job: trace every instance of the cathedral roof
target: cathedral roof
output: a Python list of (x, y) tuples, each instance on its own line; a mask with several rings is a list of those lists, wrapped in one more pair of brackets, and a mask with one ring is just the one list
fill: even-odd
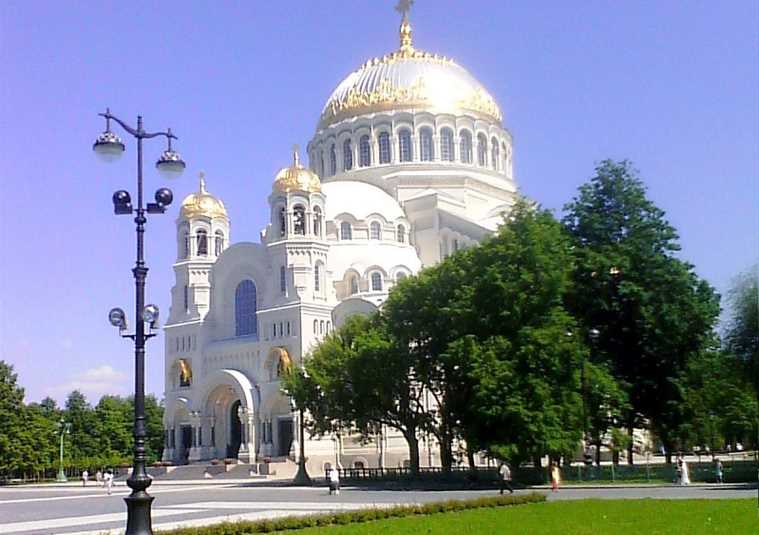
[(502, 115), (498, 104), (485, 88), (465, 69), (449, 58), (413, 48), (411, 37), (411, 27), (405, 12), (400, 28), (401, 47), (392, 53), (370, 59), (344, 79), (331, 94), (321, 114), (320, 127), (325, 127), (347, 118), (365, 114), (392, 110), (423, 109), (433, 112), (458, 114), (467, 113), (501, 123)]
[(286, 193), (292, 191), (302, 191), (312, 193), (321, 191), (321, 183), (318, 175), (300, 164), (297, 148), (293, 149), (293, 163), (291, 166), (281, 169), (276, 176), (273, 186), (273, 192)]
[(199, 181), (199, 190), (189, 195), (183, 200), (180, 211), (180, 218), (188, 219), (200, 216), (212, 218), (220, 217), (225, 219), (228, 217), (226, 209), (222, 201), (214, 196), (207, 192), (205, 183), (204, 174), (200, 172)]
[(333, 181), (322, 184), (322, 189), (327, 199), (325, 207), (326, 211), (325, 215), (327, 220), (333, 220), (341, 214), (347, 213), (359, 220), (363, 220), (372, 214), (379, 214), (388, 221), (393, 221), (405, 217), (405, 213), (395, 199), (383, 190), (368, 183), (355, 181)]

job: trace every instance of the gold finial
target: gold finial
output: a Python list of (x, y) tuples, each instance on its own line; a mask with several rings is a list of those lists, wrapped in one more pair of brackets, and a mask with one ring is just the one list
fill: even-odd
[(412, 40), (412, 31), (411, 26), (408, 20), (408, 14), (415, 0), (399, 0), (395, 8), (396, 11), (402, 14), (402, 19), (400, 27), (400, 50), (409, 52), (413, 51)]
[(293, 166), (296, 167), (296, 168), (300, 166), (299, 161), (299, 157), (298, 150), (299, 152), (299, 147), (296, 143), (292, 146), (293, 156)]
[(205, 178), (205, 174), (202, 170), (198, 175), (199, 179), (199, 192), (204, 194), (207, 193), (206, 188)]

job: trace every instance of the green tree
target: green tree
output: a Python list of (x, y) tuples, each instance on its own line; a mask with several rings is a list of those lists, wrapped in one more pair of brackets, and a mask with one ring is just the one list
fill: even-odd
[(293, 396), (298, 406), (308, 411), (309, 418), (307, 425), (314, 434), (357, 432), (366, 438), (374, 437), (384, 425), (403, 434), (409, 446), (410, 468), (414, 474), (419, 468), (419, 454), (417, 433), (428, 417), (420, 400), (421, 391), (410, 363), (407, 348), (399, 345), (388, 335), (382, 318), (376, 315), (372, 317), (352, 316), (315, 348), (303, 368), (287, 375), (284, 380), (285, 389)]
[(728, 295), (730, 308), (730, 314), (725, 335), (726, 346), (740, 361), (740, 369), (745, 370), (745, 374), (753, 386), (756, 396), (759, 396), (759, 265), (755, 265), (752, 269), (736, 278)]
[(17, 375), (13, 371), (13, 366), (0, 359), (0, 477), (8, 477), (12, 472), (23, 469), (22, 452), (27, 445), (23, 433), (24, 415), (23, 417), (24, 406), (23, 402), (24, 396), (24, 390), (17, 383)]
[[(580, 188), (578, 196), (565, 207), (564, 226), (575, 241), (574, 289), (568, 302), (574, 315), (583, 323), (585, 332), (597, 328), (600, 332), (594, 357), (596, 362), (608, 363), (612, 372), (620, 383), (626, 385), (630, 406), (624, 424), (631, 436), (634, 428), (650, 422), (670, 452), (674, 446), (678, 430), (683, 423), (682, 396), (679, 380), (690, 357), (708, 345), (719, 311), (719, 299), (711, 287), (695, 275), (693, 267), (673, 256), (679, 249), (676, 230), (666, 221), (664, 212), (646, 198), (645, 189), (629, 162), (615, 162), (606, 160), (596, 168), (596, 176)], [(632, 440), (627, 459), (632, 462)]]
[(583, 383), (581, 393), (584, 399), (583, 407), (585, 422), (584, 429), (587, 430), (589, 442), (595, 446), (595, 463), (600, 466), (602, 446), (609, 445), (604, 442), (608, 435), (608, 431), (619, 422), (623, 421), (624, 416), (629, 409), (627, 395), (624, 389), (603, 364), (593, 364), (589, 362), (584, 363)]
[(68, 395), (65, 404), (65, 409), (62, 414), (65, 421), (71, 424), (71, 431), (68, 438), (70, 445), (66, 451), (68, 458), (73, 459), (96, 458), (99, 453), (99, 443), (97, 417), (93, 409), (82, 392), (75, 390)]

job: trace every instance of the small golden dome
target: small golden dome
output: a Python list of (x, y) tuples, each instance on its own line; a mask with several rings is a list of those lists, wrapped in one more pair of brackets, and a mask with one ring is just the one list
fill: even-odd
[(222, 201), (207, 192), (205, 185), (204, 173), (199, 173), (199, 191), (189, 195), (183, 200), (180, 212), (180, 217), (188, 219), (200, 216), (212, 218), (222, 218), (227, 219), (228, 217), (226, 209)]
[(293, 191), (301, 191), (310, 193), (321, 192), (321, 183), (318, 175), (300, 164), (297, 148), (293, 149), (293, 163), (290, 167), (284, 168), (277, 173), (273, 186), (273, 192), (286, 193)]

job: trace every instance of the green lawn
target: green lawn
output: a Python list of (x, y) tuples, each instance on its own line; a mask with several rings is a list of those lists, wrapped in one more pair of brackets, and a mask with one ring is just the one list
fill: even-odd
[(419, 516), (324, 528), (311, 528), (294, 532), (300, 535), (489, 535), (509, 534), (583, 535), (598, 534), (608, 535), (703, 534), (759, 534), (759, 520), (756, 501), (752, 500), (589, 500), (553, 502), (506, 507), (470, 510), (462, 512)]

